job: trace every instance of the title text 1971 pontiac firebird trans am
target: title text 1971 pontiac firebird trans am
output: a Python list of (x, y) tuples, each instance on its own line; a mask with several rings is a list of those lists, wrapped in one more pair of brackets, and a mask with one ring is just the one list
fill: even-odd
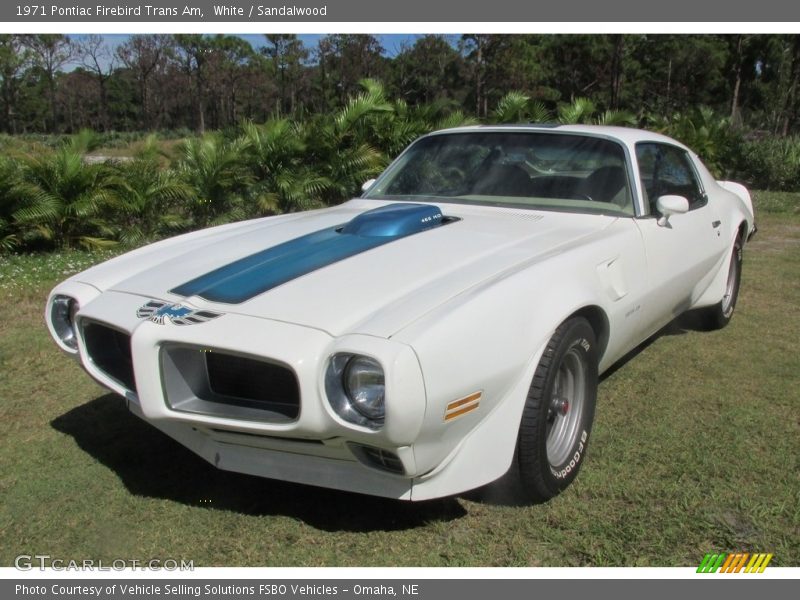
[(336, 207), (214, 227), (146, 246), (71, 277), (51, 292), (45, 316), (54, 340), (100, 383), (125, 397), (132, 411), (221, 469), (407, 500), (421, 500), (459, 493), (495, 480), (513, 468), (530, 500), (547, 500), (571, 483), (585, 458), (595, 408), (598, 374), (684, 311), (698, 308), (710, 328), (724, 327), (732, 316), (739, 286), (743, 245), (756, 229), (749, 192), (739, 184), (715, 181), (695, 154), (670, 138), (638, 130), (587, 126), (463, 127), (431, 134), (412, 143), (360, 197)]

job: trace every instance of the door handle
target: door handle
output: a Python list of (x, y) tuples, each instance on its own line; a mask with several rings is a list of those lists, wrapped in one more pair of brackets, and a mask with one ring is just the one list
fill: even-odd
[(721, 221), (719, 220), (717, 220), (712, 222), (712, 226), (713, 228), (717, 228), (721, 225)]

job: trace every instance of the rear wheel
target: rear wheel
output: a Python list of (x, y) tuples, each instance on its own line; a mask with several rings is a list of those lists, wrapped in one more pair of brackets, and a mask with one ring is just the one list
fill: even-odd
[(713, 306), (703, 309), (703, 320), (706, 328), (713, 330), (725, 327), (730, 321), (735, 309), (740, 285), (742, 265), (742, 239), (740, 234), (735, 240), (730, 257), (725, 292), (720, 302)]
[(550, 340), (537, 367), (528, 393), (518, 436), (516, 459), (524, 494), (532, 501), (545, 501), (557, 495), (573, 481), (584, 459), (595, 410), (598, 377), (596, 341), (594, 331), (586, 319), (578, 317), (567, 320), (557, 329)]

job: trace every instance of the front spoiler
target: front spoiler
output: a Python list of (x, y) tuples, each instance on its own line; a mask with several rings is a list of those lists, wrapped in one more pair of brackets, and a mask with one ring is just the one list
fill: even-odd
[(412, 501), (413, 480), (388, 474), (367, 468), (357, 461), (345, 446), (344, 440), (326, 440), (325, 456), (276, 450), (263, 447), (230, 443), (217, 438), (212, 432), (180, 422), (160, 420), (154, 421), (146, 418), (136, 401), (129, 401), (128, 406), (131, 412), (177, 441), (219, 469), (262, 477), (359, 493)]

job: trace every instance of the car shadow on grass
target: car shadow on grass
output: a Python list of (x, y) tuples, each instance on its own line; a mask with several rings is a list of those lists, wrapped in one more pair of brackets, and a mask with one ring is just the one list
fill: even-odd
[(175, 441), (129, 412), (121, 398), (114, 394), (106, 394), (71, 410), (53, 420), (51, 424), (54, 429), (72, 437), (81, 449), (117, 474), (130, 493), (139, 496), (164, 499), (184, 504), (257, 516), (279, 515), (295, 518), (323, 531), (387, 531), (411, 529), (433, 522), (458, 519), (468, 514), (459, 502), (453, 498), (417, 503), (413, 503), (344, 492), (245, 475), (219, 470)]
[(682, 313), (665, 326), (643, 342), (634, 348), (618, 360), (601, 375), (599, 381), (601, 383), (618, 371), (658, 340), (663, 337), (681, 335), (691, 332), (709, 331), (700, 312), (695, 310)]

